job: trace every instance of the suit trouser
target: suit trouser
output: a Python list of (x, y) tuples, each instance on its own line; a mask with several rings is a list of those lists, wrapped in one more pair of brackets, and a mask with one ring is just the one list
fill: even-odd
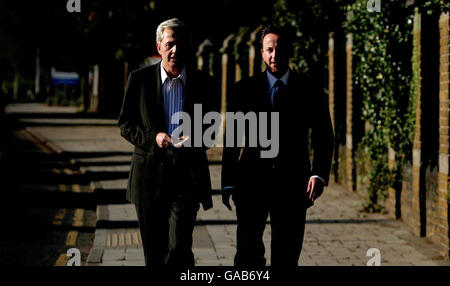
[[(298, 262), (302, 247), (305, 227), (306, 211), (303, 200), (290, 197), (286, 193), (283, 201), (270, 195), (263, 195), (257, 198), (242, 198), (234, 199), (236, 207), (237, 219), (237, 250), (234, 261), (235, 266), (266, 266), (266, 260), (264, 256), (265, 252), (263, 237), (267, 219), (270, 213), (271, 229), (271, 267), (283, 266), (293, 267), (298, 266)], [(279, 192), (289, 192), (292, 190), (286, 189), (272, 190), (274, 195), (276, 192), (278, 196), (284, 196)]]
[(192, 250), (192, 236), (197, 214), (199, 207), (199, 203), (193, 194), (194, 191), (190, 183), (191, 179), (183, 167), (174, 167), (179, 165), (170, 165), (168, 171), (171, 175), (167, 180), (165, 194), (155, 201), (149, 206), (136, 205), (136, 208), (143, 245), (146, 265), (151, 267), (155, 266), (168, 265), (180, 267), (194, 266), (194, 256)]
[(185, 267), (194, 265), (194, 256), (192, 250), (192, 235), (197, 213), (200, 204), (187, 196), (180, 195), (176, 199), (169, 203), (163, 203), (152, 206), (142, 206), (136, 204), (136, 208), (144, 251), (146, 265), (152, 267), (166, 265)]

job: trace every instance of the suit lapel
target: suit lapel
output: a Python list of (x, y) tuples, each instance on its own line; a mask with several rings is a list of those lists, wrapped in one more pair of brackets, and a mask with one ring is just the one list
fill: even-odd
[(266, 71), (263, 71), (265, 72), (260, 73), (257, 78), (257, 87), (261, 89), (256, 94), (257, 96), (261, 96), (263, 97), (259, 99), (255, 102), (259, 102), (262, 104), (261, 107), (262, 110), (269, 111), (273, 108), (272, 107), (269, 90), (269, 83), (267, 77)]
[(161, 66), (159, 62), (152, 70), (152, 73), (149, 74), (148, 78), (144, 78), (143, 82), (145, 91), (143, 95), (145, 98), (146, 105), (148, 112), (148, 116), (152, 118), (158, 130), (165, 130), (165, 119), (164, 102), (162, 90), (161, 75)]
[(155, 87), (156, 101), (156, 105), (158, 110), (164, 110), (164, 102), (162, 89), (161, 74), (161, 67), (160, 62), (158, 65), (157, 63), (156, 71), (155, 80), (156, 78)]
[(294, 97), (298, 97), (298, 95), (300, 91), (301, 79), (299, 75), (299, 74), (294, 71), (291, 70), (290, 73), (288, 81), (287, 94), (288, 98), (290, 98), (286, 101), (290, 102)]
[(195, 101), (193, 97), (194, 97), (195, 93), (194, 94), (194, 89), (196, 89), (196, 82), (197, 80), (195, 70), (192, 69), (188, 66), (186, 66), (186, 83), (184, 88), (183, 105), (183, 111), (189, 113), (191, 108), (191, 105), (196, 102)]

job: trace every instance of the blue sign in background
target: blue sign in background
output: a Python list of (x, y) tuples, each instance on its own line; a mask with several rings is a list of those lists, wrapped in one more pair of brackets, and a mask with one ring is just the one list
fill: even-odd
[(53, 78), (52, 80), (53, 84), (58, 85), (77, 85), (79, 80), (80, 79), (74, 78)]

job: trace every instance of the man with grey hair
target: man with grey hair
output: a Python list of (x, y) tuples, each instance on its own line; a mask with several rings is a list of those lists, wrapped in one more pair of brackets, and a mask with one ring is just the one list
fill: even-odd
[[(205, 146), (195, 147), (174, 146), (178, 138), (173, 137), (181, 122), (172, 120), (182, 111), (193, 118), (194, 104), (202, 104), (203, 112), (215, 111), (219, 97), (217, 93), (218, 89), (212, 77), (189, 66), (187, 62), (189, 42), (189, 33), (183, 22), (178, 19), (170, 19), (160, 24), (157, 29), (156, 38), (156, 48), (162, 59), (159, 63), (131, 72), (128, 82), (119, 119), (119, 124), (122, 136), (134, 145), (134, 149), (126, 196), (127, 200), (135, 204), (143, 243), (146, 265), (152, 267), (166, 265), (186, 267), (195, 265), (192, 250), (192, 235), (199, 204), (206, 210), (212, 207), (211, 184)], [(191, 126), (193, 134), (195, 126)]]

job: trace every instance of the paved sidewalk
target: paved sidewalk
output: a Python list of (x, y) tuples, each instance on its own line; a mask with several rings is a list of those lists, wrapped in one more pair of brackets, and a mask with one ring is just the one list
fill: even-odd
[[(28, 130), (72, 157), (74, 163), (79, 165), (82, 172), (91, 179), (91, 187), (101, 203), (97, 207), (97, 223), (94, 244), (88, 258), (88, 265), (108, 266), (119, 265), (144, 265), (141, 241), (134, 206), (123, 201), (132, 146), (120, 137), (118, 128), (113, 123), (95, 119), (85, 120), (81, 122), (74, 121), (62, 123), (43, 121), (41, 126), (36, 119)], [(383, 214), (368, 214), (360, 212), (362, 201), (358, 194), (352, 193), (337, 185), (330, 185), (313, 207), (308, 210), (304, 244), (299, 265), (321, 265), (364, 266), (370, 258), (366, 256), (368, 248), (378, 248), (381, 252), (381, 265), (450, 265), (449, 261), (440, 256), (434, 245), (424, 238), (415, 237), (406, 225)], [(197, 266), (232, 266), (236, 243), (236, 219), (234, 211), (230, 212), (222, 205), (220, 196), (217, 192), (220, 188), (220, 164), (210, 164), (213, 187), (216, 191), (213, 197), (214, 208), (206, 212), (199, 210), (198, 221), (194, 231), (194, 253)], [(268, 261), (270, 261), (270, 225), (267, 226), (264, 236)], [(212, 162), (220, 160), (220, 149), (209, 150), (209, 157)]]

